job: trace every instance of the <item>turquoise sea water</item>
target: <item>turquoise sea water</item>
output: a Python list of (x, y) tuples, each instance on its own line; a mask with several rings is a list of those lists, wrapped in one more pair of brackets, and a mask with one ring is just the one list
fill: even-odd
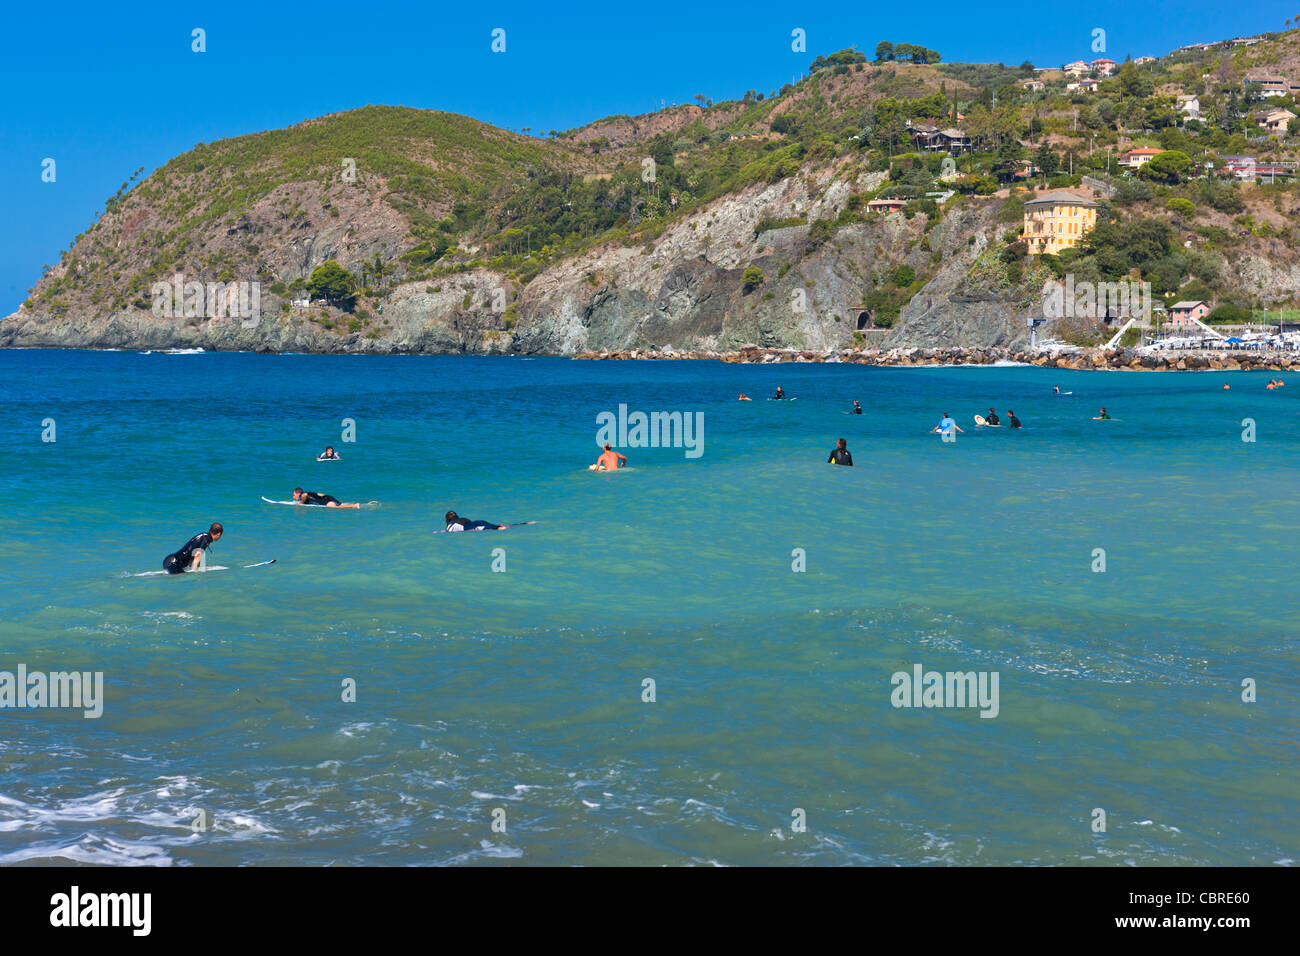
[[(1267, 373), (1067, 373), (1026, 367), (897, 369), (457, 357), (350, 357), (0, 351), (0, 669), (103, 671), (106, 702), (99, 720), (62, 710), (0, 709), (0, 863), (285, 864), (1014, 864), (1272, 864), (1300, 858), (1296, 452), (1300, 447), (1300, 379), (1266, 392)], [(631, 471), (594, 475), (596, 415), (619, 408), (703, 413), (705, 453), (627, 448)], [(892, 673), (924, 669), (999, 673), (1000, 710), (892, 708)], [(227, 526), (211, 561), (229, 567), (277, 557), (274, 566), (202, 575), (137, 577), (215, 519)], [(272, 506), (298, 486), (383, 506), (358, 512)], [(431, 535), (449, 507), (473, 518), (541, 523), (503, 533)], [(971, 417), (1013, 407), (1026, 428), (975, 431)], [(948, 410), (967, 431), (949, 446), (926, 432)], [(836, 438), (846, 437), (856, 468), (824, 464)], [(1107, 811), (1107, 832), (1092, 832), (1093, 808)], [(779, 383), (797, 402), (763, 402)], [(356, 702), (340, 700), (343, 679), (356, 680)], [(1257, 702), (1241, 701), (1244, 679), (1257, 682)], [(355, 420), (356, 442), (341, 441), (343, 418)], [(1257, 441), (1241, 441), (1245, 418), (1256, 422)], [(54, 419), (57, 441), (41, 441), (45, 418)], [(343, 461), (313, 461), (331, 443)], [(1103, 404), (1119, 422), (1090, 421)], [(857, 397), (869, 414), (844, 414)]]

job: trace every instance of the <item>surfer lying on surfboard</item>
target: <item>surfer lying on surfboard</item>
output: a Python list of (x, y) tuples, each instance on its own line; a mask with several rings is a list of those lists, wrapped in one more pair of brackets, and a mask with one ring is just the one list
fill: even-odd
[(163, 570), (170, 574), (178, 574), (188, 571), (198, 570), (203, 560), (206, 549), (222, 537), (224, 530), (222, 524), (214, 522), (207, 531), (195, 535), (179, 550), (166, 556), (163, 563)]
[(361, 508), (361, 503), (349, 503), (341, 502), (331, 495), (305, 491), (300, 487), (293, 490), (293, 501), (298, 504), (357, 509)]
[(317, 458), (318, 461), (333, 460), (341, 460), (340, 456), (337, 453), (332, 446), (328, 446)]
[(1101, 407), (1099, 415), (1094, 417), (1093, 420), (1112, 420), (1105, 407)]
[(487, 530), (503, 530), (508, 529), (510, 525), (497, 524), (482, 520), (471, 521), (460, 516), (453, 510), (447, 512), (445, 516), (446, 525), (445, 532), (453, 532)]

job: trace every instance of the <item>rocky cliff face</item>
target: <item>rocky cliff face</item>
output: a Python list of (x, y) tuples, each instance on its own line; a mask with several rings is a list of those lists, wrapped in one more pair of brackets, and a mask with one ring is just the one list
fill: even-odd
[[(632, 349), (726, 350), (750, 343), (765, 347), (827, 350), (853, 346), (861, 307), (890, 271), (906, 263), (920, 276), (933, 275), (890, 330), (875, 330), (855, 340), (873, 345), (1011, 345), (1025, 337), (1021, 304), (998, 293), (970, 287), (966, 273), (991, 241), (996, 200), (979, 200), (950, 214), (925, 234), (925, 216), (875, 215), (840, 227), (827, 242), (813, 243), (807, 223), (839, 216), (855, 192), (877, 188), (882, 174), (851, 174), (840, 164), (730, 195), (675, 223), (647, 246), (603, 245), (555, 264), (522, 287), (487, 268), (396, 286), (381, 300), (369, 332), (322, 327), (318, 308), (282, 310), (281, 299), (263, 291), (262, 312), (256, 324), (235, 319), (167, 320), (140, 308), (62, 318), (23, 310), (0, 323), (0, 345), (9, 346), (343, 352), (457, 352), (561, 354)], [(339, 217), (303, 210), (304, 226), (262, 257), (275, 274), (304, 275), (325, 260), (397, 246), (400, 227), (387, 207), (363, 205)], [(763, 270), (763, 281), (747, 288), (742, 275), (749, 265)], [(760, 222), (798, 218), (805, 223), (755, 231)], [(369, 217), (372, 228), (358, 229), (355, 221)]]

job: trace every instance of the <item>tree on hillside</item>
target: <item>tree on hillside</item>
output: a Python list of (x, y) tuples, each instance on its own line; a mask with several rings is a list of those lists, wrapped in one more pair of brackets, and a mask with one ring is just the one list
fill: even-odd
[(875, 51), (876, 61), (881, 62), (889, 61), (893, 59), (895, 54), (893, 42), (887, 41), (881, 41), (877, 46)]
[(1043, 174), (1049, 176), (1057, 172), (1060, 167), (1060, 160), (1058, 154), (1053, 150), (1048, 142), (1043, 142), (1035, 155), (1035, 164), (1042, 170)]
[(1178, 197), (1169, 199), (1166, 204), (1166, 208), (1172, 213), (1179, 228), (1183, 228), (1184, 224), (1194, 218), (1196, 213), (1196, 207), (1191, 201), (1185, 198)]
[(1140, 177), (1166, 185), (1173, 185), (1179, 183), (1192, 164), (1192, 160), (1184, 152), (1172, 150), (1157, 155), (1138, 170)]
[(356, 278), (332, 259), (314, 269), (307, 283), (307, 290), (311, 298), (321, 298), (332, 304), (350, 311), (355, 302)]

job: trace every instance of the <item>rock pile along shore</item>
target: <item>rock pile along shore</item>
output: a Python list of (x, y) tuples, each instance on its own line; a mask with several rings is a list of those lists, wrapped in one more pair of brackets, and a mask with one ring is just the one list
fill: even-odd
[(841, 363), (885, 366), (981, 365), (1006, 362), (1075, 370), (1116, 369), (1140, 370), (1300, 370), (1300, 353), (1269, 351), (1142, 353), (1135, 349), (1080, 349), (1044, 351), (990, 347), (936, 348), (899, 348), (884, 350), (838, 350), (826, 352), (788, 349), (773, 349), (747, 345), (732, 351), (629, 350), (602, 352), (587, 351), (573, 357), (580, 360), (709, 360), (731, 363), (771, 364), (785, 362), (808, 363)]

